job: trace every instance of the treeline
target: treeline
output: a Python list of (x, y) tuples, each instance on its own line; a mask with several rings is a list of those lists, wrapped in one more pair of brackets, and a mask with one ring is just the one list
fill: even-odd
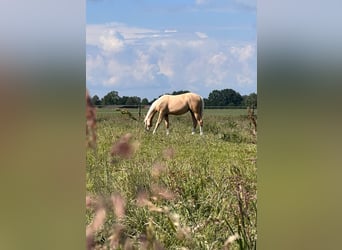
[[(224, 89), (222, 90), (214, 90), (209, 94), (208, 98), (204, 98), (205, 106), (211, 106), (215, 107), (219, 106), (224, 107), (250, 107), (257, 108), (257, 93), (252, 93), (248, 95), (241, 95), (237, 92), (232, 89)], [(96, 95), (93, 96), (92, 99), (93, 104), (98, 106), (107, 105), (124, 105), (128, 106), (139, 105), (148, 105), (154, 102), (157, 98), (150, 101), (146, 98), (141, 99), (140, 97), (134, 96), (126, 96), (120, 97), (118, 91), (111, 91), (102, 98), (101, 99)], [(182, 90), (180, 91), (175, 91), (167, 94), (175, 95), (190, 92)]]
[(235, 106), (251, 107), (256, 108), (257, 106), (257, 95), (256, 93), (252, 93), (248, 95), (244, 95), (242, 96), (237, 92), (232, 89), (224, 89), (222, 90), (214, 90), (209, 94), (208, 98), (204, 98), (205, 104), (207, 106), (222, 106), (237, 107)]
[(136, 96), (126, 96), (120, 97), (118, 92), (116, 91), (111, 91), (102, 98), (101, 99), (96, 95), (95, 94), (92, 98), (92, 102), (93, 104), (98, 106), (99, 105), (137, 105), (141, 104), (145, 105), (150, 103), (149, 102), (147, 98), (145, 98), (141, 100), (141, 98)]

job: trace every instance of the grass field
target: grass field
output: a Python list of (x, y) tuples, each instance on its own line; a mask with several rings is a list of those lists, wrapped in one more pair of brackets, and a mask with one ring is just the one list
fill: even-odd
[[(251, 133), (252, 129), (245, 110), (226, 109), (204, 110), (204, 135), (200, 136), (197, 129), (197, 134), (191, 135), (192, 120), (189, 113), (181, 116), (170, 116), (170, 135), (166, 137), (163, 123), (155, 135), (144, 130), (142, 118), (139, 118), (137, 110), (131, 110), (123, 112), (112, 109), (97, 109), (97, 145), (95, 149), (87, 148), (87, 181), (86, 185), (88, 206), (85, 223), (97, 229), (94, 237), (95, 249), (256, 249), (257, 234), (256, 229), (257, 204), (256, 189), (256, 136)], [(143, 109), (142, 116), (148, 111)]]

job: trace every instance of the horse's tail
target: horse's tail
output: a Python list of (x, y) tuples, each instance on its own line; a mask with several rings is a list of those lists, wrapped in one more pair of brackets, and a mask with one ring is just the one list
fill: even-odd
[(200, 95), (201, 101), (202, 105), (201, 103), (201, 108), (200, 112), (201, 118), (203, 118), (204, 106), (204, 100)]

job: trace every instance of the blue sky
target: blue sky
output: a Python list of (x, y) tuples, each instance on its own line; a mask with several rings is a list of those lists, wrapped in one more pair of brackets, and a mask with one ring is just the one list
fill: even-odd
[(120, 96), (137, 96), (151, 100), (162, 94), (180, 90), (187, 90), (195, 92), (206, 98), (212, 90), (231, 88), (243, 95), (257, 91), (257, 72), (256, 63), (257, 59), (256, 36), (256, 0), (170, 0), (87, 0), (86, 55), (86, 62), (87, 70), (86, 83), (91, 95), (97, 95), (101, 97), (113, 90), (118, 91)]

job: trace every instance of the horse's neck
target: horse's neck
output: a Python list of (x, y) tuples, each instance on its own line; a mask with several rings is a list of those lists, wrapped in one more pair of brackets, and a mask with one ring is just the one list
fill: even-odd
[(155, 107), (155, 103), (154, 105), (153, 103), (149, 110), (146, 116), (146, 121), (150, 121), (152, 120), (154, 116), (157, 111)]
[(150, 122), (151, 121), (157, 112), (157, 111), (155, 108), (151, 113), (149, 117)]

